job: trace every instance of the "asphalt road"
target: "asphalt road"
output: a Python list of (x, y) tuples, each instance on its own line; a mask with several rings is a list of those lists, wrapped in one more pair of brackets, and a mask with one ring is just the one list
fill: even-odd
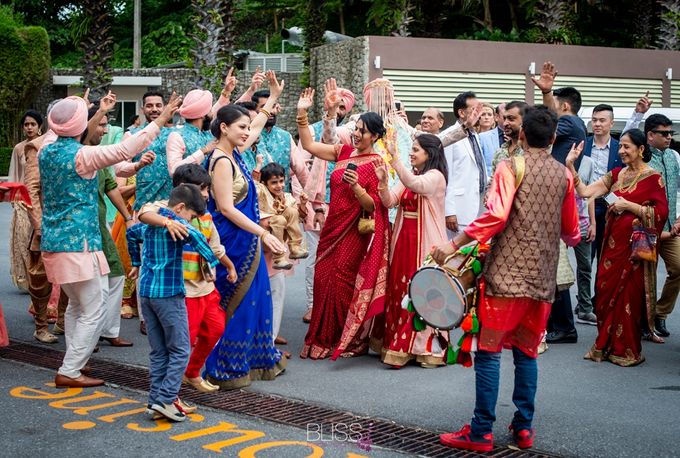
[[(579, 340), (577, 344), (553, 345), (539, 360), (539, 385), (535, 423), (537, 434), (535, 445), (538, 449), (565, 456), (596, 457), (680, 456), (674, 440), (678, 432), (677, 420), (680, 409), (680, 317), (677, 313), (666, 322), (672, 335), (664, 346), (644, 342), (645, 363), (635, 368), (621, 368), (608, 363), (595, 364), (582, 358), (594, 341), (597, 328), (578, 324)], [(373, 416), (436, 431), (448, 431), (470, 421), (474, 402), (474, 370), (455, 366), (433, 369), (423, 369), (415, 366), (394, 370), (382, 365), (376, 355), (333, 362), (298, 359), (306, 329), (300, 318), (306, 309), (303, 270), (299, 268), (289, 279), (281, 334), (289, 340), (288, 350), (294, 355), (285, 373), (274, 381), (255, 382), (249, 389), (350, 411), (356, 414)], [(11, 338), (30, 341), (33, 330), (30, 317), (26, 312), (30, 297), (14, 289), (10, 279), (7, 258), (7, 237), (0, 237), (5, 242), (0, 244), (0, 295)], [(128, 349), (111, 348), (104, 343), (97, 357), (141, 365), (148, 365), (148, 346), (144, 336), (139, 335), (137, 320), (124, 320), (121, 335), (134, 341), (135, 347)], [(514, 410), (511, 399), (513, 371), (511, 355), (505, 352), (502, 361), (501, 386), (494, 433), (497, 442), (502, 444), (510, 441), (506, 429)], [(2, 204), (0, 211), (3, 235), (8, 233), (11, 207)], [(662, 265), (659, 274), (660, 286), (665, 276)], [(17, 372), (16, 384), (26, 383)], [(13, 378), (15, 374), (5, 374), (2, 378)], [(55, 348), (63, 348), (63, 340)]]
[(393, 457), (394, 452), (372, 448), (366, 451), (359, 448), (356, 443), (332, 441), (328, 435), (323, 439), (312, 429), (307, 431), (260, 420), (256, 418), (235, 415), (201, 407), (183, 423), (172, 423), (165, 420), (152, 420), (144, 413), (146, 398), (145, 393), (108, 386), (85, 390), (79, 389), (59, 389), (49, 386), (53, 375), (51, 371), (0, 359), (0, 396), (4, 417), (0, 431), (3, 446), (0, 456), (19, 458), (41, 456), (62, 457), (203, 456), (212, 456), (217, 452), (227, 456), (293, 458), (310, 455), (334, 457)]

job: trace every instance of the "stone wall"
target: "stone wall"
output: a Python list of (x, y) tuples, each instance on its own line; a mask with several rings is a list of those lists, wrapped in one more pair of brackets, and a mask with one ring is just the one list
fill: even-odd
[(310, 63), (310, 84), (316, 88), (315, 112), (311, 118), (316, 119), (321, 116), (323, 109), (323, 84), (327, 79), (332, 77), (336, 79), (338, 86), (351, 90), (355, 95), (356, 101), (353, 113), (362, 112), (365, 108), (363, 101), (363, 87), (368, 82), (369, 74), (369, 44), (368, 37), (360, 37), (349, 40), (325, 45), (312, 49)]
[[(302, 74), (298, 73), (277, 73), (277, 79), (284, 82), (284, 89), (282, 94), (279, 99), (281, 107), (281, 111), (277, 118), (277, 125), (291, 133), (294, 137), (297, 135), (296, 114), (297, 101), (302, 90), (301, 78)], [(235, 92), (234, 98), (239, 96), (247, 90), (250, 84), (254, 72), (239, 71), (237, 75), (238, 83)], [(259, 89), (268, 89), (267, 82)]]

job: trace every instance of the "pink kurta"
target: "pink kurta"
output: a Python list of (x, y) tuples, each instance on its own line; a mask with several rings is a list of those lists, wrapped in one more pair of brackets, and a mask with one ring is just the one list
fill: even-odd
[[(141, 131), (117, 144), (104, 146), (82, 146), (75, 157), (76, 171), (82, 178), (89, 179), (96, 178), (98, 170), (133, 157), (145, 148), (156, 138), (160, 131), (156, 123), (150, 123)], [(108, 263), (102, 251), (89, 252), (86, 246), (84, 252), (41, 252), (48, 279), (53, 284), (63, 284), (90, 280), (97, 275), (92, 257), (96, 257), (100, 268), (99, 275), (105, 275), (109, 273)], [(44, 147), (48, 144), (46, 139), (39, 154), (44, 151)]]
[(399, 205), (395, 222), (390, 252), (390, 266), (385, 317), (385, 334), (381, 359), (385, 363), (399, 368), (412, 359), (426, 366), (445, 364), (443, 358), (449, 336), (429, 327), (420, 332), (414, 332), (412, 322), (414, 314), (402, 308), (401, 304), (411, 277), (434, 246), (440, 245), (446, 242), (446, 230), (444, 212), (444, 197), (446, 189), (446, 181), (444, 176), (439, 170), (431, 170), (421, 175), (414, 175), (398, 158), (391, 164), (401, 179), (393, 189), (381, 191), (380, 196), (385, 206), (392, 207)]

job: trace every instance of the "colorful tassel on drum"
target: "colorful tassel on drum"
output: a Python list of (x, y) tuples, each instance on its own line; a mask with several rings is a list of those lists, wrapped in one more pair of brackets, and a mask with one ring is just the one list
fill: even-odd
[(454, 349), (450, 344), (447, 350), (446, 359), (446, 364), (459, 364), (465, 367), (472, 367), (472, 361), (471, 353), (477, 351), (478, 347), (478, 342), (479, 322), (476, 314), (476, 310), (473, 306), (463, 319), (461, 326), (464, 333), (460, 338)]
[(416, 314), (413, 318), (413, 326), (414, 330), (418, 332), (426, 329), (426, 325), (422, 318)]

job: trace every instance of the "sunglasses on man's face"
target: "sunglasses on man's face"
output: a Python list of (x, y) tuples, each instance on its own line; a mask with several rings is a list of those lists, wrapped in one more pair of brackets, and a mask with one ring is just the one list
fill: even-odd
[(674, 134), (675, 136), (675, 131), (671, 130), (652, 130), (652, 132), (665, 137), (672, 137)]

